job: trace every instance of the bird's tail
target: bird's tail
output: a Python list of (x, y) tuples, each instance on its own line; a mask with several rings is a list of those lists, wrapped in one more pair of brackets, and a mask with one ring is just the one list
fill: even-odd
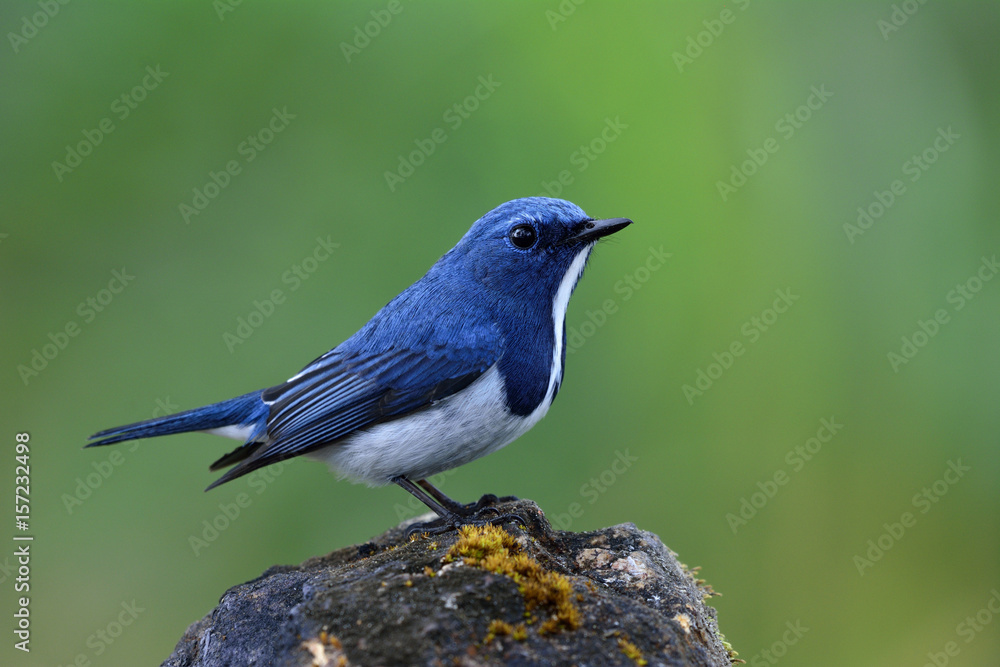
[(248, 442), (263, 433), (269, 408), (261, 399), (262, 391), (256, 391), (229, 400), (171, 415), (143, 421), (102, 431), (91, 436), (87, 447), (108, 445), (124, 441), (194, 431), (200, 431), (231, 426), (249, 427)]

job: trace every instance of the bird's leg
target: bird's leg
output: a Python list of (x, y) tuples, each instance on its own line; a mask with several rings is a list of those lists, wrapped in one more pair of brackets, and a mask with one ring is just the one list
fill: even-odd
[[(428, 483), (439, 498), (431, 495), (422, 488), (404, 476), (398, 476), (390, 480), (409, 492), (439, 515), (440, 519), (412, 525), (407, 532), (408, 537), (422, 533), (438, 534), (463, 525), (483, 525), (515, 521), (520, 522), (523, 526), (524, 520), (520, 517), (509, 514), (501, 514), (493, 507), (483, 508), (474, 513), (468, 512), (466, 507), (452, 500)], [(453, 511), (440, 502), (441, 497), (449, 504), (463, 508), (461, 513)], [(487, 519), (477, 516), (484, 510), (488, 510), (495, 515)]]
[(456, 514), (466, 515), (468, 505), (453, 500), (438, 489), (425, 479), (417, 480), (416, 484), (423, 488), (428, 494), (449, 510)]
[[(438, 514), (440, 518), (453, 523), (460, 519), (459, 515), (450, 509), (416, 485), (410, 480), (403, 476), (397, 476), (390, 480), (405, 489), (431, 509)], [(440, 494), (450, 505), (459, 505), (455, 502)]]

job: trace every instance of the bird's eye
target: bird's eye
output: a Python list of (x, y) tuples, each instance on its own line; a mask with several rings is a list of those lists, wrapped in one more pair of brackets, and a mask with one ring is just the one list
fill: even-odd
[(522, 224), (513, 228), (509, 233), (509, 237), (514, 246), (521, 249), (527, 249), (532, 247), (537, 241), (537, 233), (532, 225), (528, 224)]

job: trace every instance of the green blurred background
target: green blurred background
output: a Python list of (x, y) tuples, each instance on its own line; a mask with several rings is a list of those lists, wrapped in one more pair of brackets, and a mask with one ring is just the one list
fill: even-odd
[[(40, 2), (3, 3), (0, 254), (5, 461), (0, 493), (11, 521), (13, 434), (31, 432), (33, 652), (14, 652), (9, 628), (0, 654), (3, 664), (65, 665), (83, 656), (94, 665), (157, 664), (224, 592), (276, 563), (291, 563), (363, 540), (414, 514), (403, 491), (337, 483), (318, 462), (293, 461), (271, 478), (242, 479), (206, 494), (208, 464), (235, 443), (199, 434), (98, 450), (79, 448), (96, 430), (210, 402), (279, 382), (356, 330), (384, 303), (418, 277), (488, 209), (513, 197), (559, 192), (595, 217), (631, 216), (637, 224), (599, 247), (570, 307), (567, 382), (548, 418), (511, 447), (444, 477), (443, 490), (468, 501), (487, 491), (530, 497), (565, 528), (584, 530), (629, 521), (656, 533), (725, 596), (714, 600), (722, 630), (750, 665), (922, 665), (954, 643), (949, 665), (998, 665), (1000, 622), (987, 605), (1000, 587), (1000, 453), (998, 447), (1000, 280), (991, 280), (1000, 243), (997, 221), (1000, 8), (997, 3), (557, 3), (174, 3), (69, 3), (47, 18)], [(276, 289), (284, 300), (238, 345), (224, 339)], [(438, 129), (439, 142), (401, 182), (385, 178)], [(118, 637), (100, 638), (126, 604), (142, 609)], [(194, 201), (232, 160), (238, 170), (210, 201)], [(53, 165), (83, 141), (86, 155), (69, 171)], [(12, 575), (1, 571), (6, 626), (13, 608)], [(210, 542), (191, 546), (208, 521), (225, 527)], [(116, 270), (134, 276), (118, 294), (107, 290)], [(37, 374), (27, 374), (35, 350), (53, 357)], [(319, 239), (338, 246), (322, 261), (311, 261)], [(220, 507), (245, 503), (227, 527)], [(208, 204), (186, 221), (181, 205)], [(829, 438), (821, 419), (843, 425)], [(636, 460), (623, 472), (617, 451)]]

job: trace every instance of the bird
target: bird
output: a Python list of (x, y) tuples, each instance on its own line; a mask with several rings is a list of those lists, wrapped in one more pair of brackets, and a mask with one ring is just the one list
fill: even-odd
[(302, 455), (326, 462), (339, 477), (374, 486), (397, 484), (422, 502), (439, 517), (410, 531), (442, 530), (512, 518), (491, 507), (498, 498), (487, 493), (478, 503), (463, 504), (448, 497), (427, 479), (497, 451), (528, 431), (545, 416), (562, 385), (566, 358), (566, 314), (569, 301), (597, 242), (633, 223), (627, 218), (594, 219), (570, 201), (546, 197), (525, 197), (503, 203), (479, 218), (462, 238), (419, 279), (384, 306), (354, 334), (281, 384), (202, 407), (101, 431), (89, 437), (89, 447), (186, 432), (203, 432), (233, 438), (243, 443), (211, 464), (210, 472), (230, 468), (205, 491), (263, 467)]

